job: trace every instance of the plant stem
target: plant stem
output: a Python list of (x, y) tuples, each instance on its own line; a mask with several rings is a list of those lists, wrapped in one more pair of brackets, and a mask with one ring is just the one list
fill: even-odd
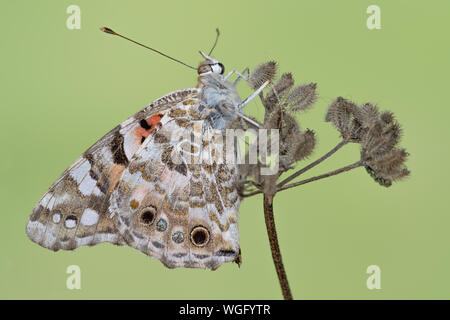
[(253, 196), (259, 194), (263, 193), (263, 191), (261, 190), (257, 190), (252, 192), (251, 192), (247, 194), (242, 194), (242, 198), (245, 198)]
[[(277, 186), (279, 188), (283, 187), (286, 184), (302, 174), (316, 166), (325, 160), (336, 152), (341, 148), (349, 142), (347, 140), (343, 140), (327, 153), (315, 161), (305, 167), (294, 173), (279, 183)], [(284, 189), (279, 189), (282, 190)]]
[(277, 189), (277, 192), (280, 191), (295, 187), (311, 182), (325, 178), (339, 174), (359, 167), (363, 165), (360, 161), (354, 163), (344, 167), (324, 174), (307, 179), (298, 182), (283, 186)]
[(285, 300), (291, 300), (293, 299), (288, 281), (282, 260), (281, 253), (279, 247), (278, 240), (274, 218), (273, 211), (273, 195), (264, 194), (264, 214), (267, 231), (273, 259), (282, 291), (283, 296)]

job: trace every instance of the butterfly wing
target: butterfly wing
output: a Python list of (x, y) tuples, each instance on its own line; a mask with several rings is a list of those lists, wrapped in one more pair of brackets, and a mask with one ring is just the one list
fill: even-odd
[[(196, 143), (195, 139), (190, 139), (191, 135), (204, 136), (210, 129), (206, 121), (198, 118), (196, 109), (200, 102), (194, 98), (179, 103), (161, 119), (161, 125), (157, 130), (134, 155), (121, 177), (111, 196), (109, 211), (112, 216), (116, 216), (115, 222), (119, 232), (128, 245), (162, 261), (169, 268), (182, 267), (205, 268), (215, 269), (225, 262), (234, 261), (240, 263), (240, 254), (238, 228), (238, 211), (240, 202), (236, 188), (237, 170), (236, 164), (219, 163), (211, 156), (223, 148), (223, 141), (205, 140)], [(202, 162), (192, 160), (199, 155)]]
[(117, 231), (114, 222), (107, 214), (111, 194), (133, 155), (140, 147), (142, 143), (152, 132), (156, 124), (161, 118), (159, 114), (171, 107), (175, 103), (197, 93), (197, 89), (186, 89), (171, 93), (157, 100), (140, 111), (117, 127), (113, 129), (86, 151), (75, 163), (71, 165), (51, 187), (34, 208), (29, 218), (26, 229), (27, 234), (31, 240), (46, 248), (54, 250), (64, 249), (69, 250), (86, 245), (93, 245), (103, 242), (109, 242), (117, 244), (124, 244), (122, 237)]

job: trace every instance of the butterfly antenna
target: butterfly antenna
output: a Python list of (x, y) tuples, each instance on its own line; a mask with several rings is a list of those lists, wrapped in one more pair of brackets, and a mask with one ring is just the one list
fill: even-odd
[(132, 42), (138, 45), (153, 51), (165, 57), (181, 64), (192, 69), (196, 70), (198, 69), (185, 63), (181, 61), (150, 47), (147, 46), (129, 38), (118, 33), (117, 33), (111, 29), (106, 27), (101, 27), (100, 30), (106, 33), (118, 36), (122, 38)]
[(216, 28), (216, 38), (214, 43), (213, 46), (208, 54), (208, 56), (210, 56), (215, 48), (217, 44), (220, 34), (220, 32), (218, 28)]

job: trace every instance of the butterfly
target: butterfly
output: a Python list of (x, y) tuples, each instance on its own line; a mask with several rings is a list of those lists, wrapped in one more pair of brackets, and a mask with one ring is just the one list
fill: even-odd
[[(31, 240), (43, 247), (53, 250), (72, 250), (82, 246), (91, 246), (106, 242), (118, 245), (127, 245), (161, 261), (168, 268), (184, 267), (216, 269), (225, 262), (241, 263), (238, 226), (240, 199), (237, 188), (239, 173), (237, 163), (217, 161), (218, 150), (224, 148), (224, 140), (205, 139), (213, 131), (223, 132), (229, 123), (237, 118), (242, 107), (249, 99), (242, 102), (236, 90), (236, 80), (233, 84), (227, 80), (229, 74), (224, 76), (224, 65), (217, 60), (201, 52), (204, 59), (197, 68), (198, 76), (197, 87), (172, 92), (154, 101), (113, 129), (82, 154), (53, 184), (33, 209), (26, 227), (26, 233)], [(185, 159), (196, 156), (202, 158), (198, 164)], [(203, 138), (199, 144), (191, 139), (192, 135)], [(110, 29), (105, 28), (104, 32), (113, 33)]]

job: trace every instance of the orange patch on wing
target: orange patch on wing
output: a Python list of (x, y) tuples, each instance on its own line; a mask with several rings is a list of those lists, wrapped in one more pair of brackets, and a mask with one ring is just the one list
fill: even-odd
[(132, 209), (136, 209), (139, 205), (139, 202), (134, 199), (130, 201), (130, 206)]
[(135, 128), (135, 132), (136, 138), (140, 143), (142, 137), (147, 138), (149, 135), (150, 134), (149, 131), (139, 126)]
[(162, 114), (156, 114), (158, 115), (154, 115), (146, 119), (147, 123), (152, 127), (149, 129), (149, 133), (151, 133), (154, 129), (156, 126), (161, 120), (164, 115)]
[(141, 125), (139, 125), (135, 128), (134, 132), (135, 136), (135, 140), (138, 144), (138, 145), (142, 143), (144, 139), (148, 137), (156, 127), (156, 126), (161, 120), (164, 115), (162, 114), (157, 114), (143, 120), (147, 123), (147, 128), (145, 128)]
[(125, 166), (118, 164), (114, 164), (109, 175), (109, 183), (110, 185), (109, 192), (111, 192), (114, 190), (115, 186), (120, 178), (125, 168)]

